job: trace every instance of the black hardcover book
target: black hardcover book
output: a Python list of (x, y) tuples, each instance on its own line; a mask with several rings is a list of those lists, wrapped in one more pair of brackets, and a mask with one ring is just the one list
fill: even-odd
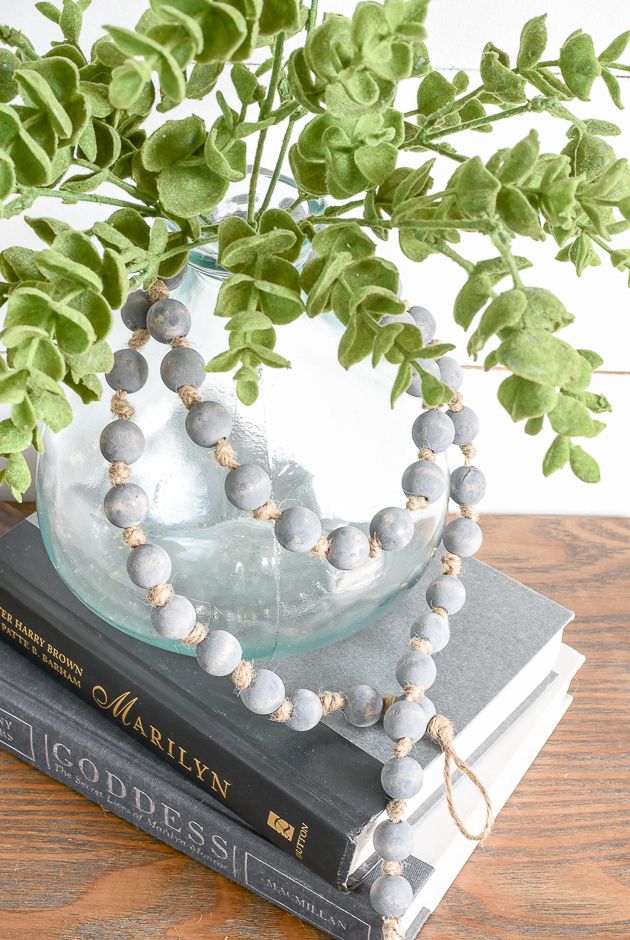
[[(298, 734), (247, 711), (237, 700), (229, 679), (210, 679), (198, 667), (193, 657), (169, 653), (138, 641), (107, 625), (82, 605), (62, 583), (48, 559), (37, 527), (26, 521), (0, 539), (0, 635), (33, 660), (239, 816), (254, 829), (335, 886), (347, 887), (349, 877), (371, 854), (369, 834), (384, 808), (379, 771), (390, 750), (379, 730), (351, 728), (339, 713), (307, 734)], [(482, 564), (471, 559), (463, 576), (469, 594), (465, 618), (453, 619), (450, 645), (439, 656), (438, 679), (430, 692), (439, 712), (449, 715), (459, 732), (456, 743), (465, 758), (541, 683), (554, 664), (568, 611)], [(313, 688), (345, 688), (364, 680), (387, 692), (393, 691), (393, 656), (407, 645), (410, 623), (422, 607), (426, 578), (406, 596), (395, 612), (355, 637), (306, 657), (289, 657), (277, 667), (289, 690), (303, 685)], [(424, 739), (415, 750), (426, 772), (422, 800), (434, 798), (441, 781), (441, 758), (436, 745)], [(361, 647), (361, 669), (356, 663), (356, 643)]]

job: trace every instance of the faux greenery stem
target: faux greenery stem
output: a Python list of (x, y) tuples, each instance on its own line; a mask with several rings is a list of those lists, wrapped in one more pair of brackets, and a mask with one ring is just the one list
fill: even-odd
[(452, 248), (445, 241), (440, 241), (433, 246), (437, 249), (436, 250), (456, 263), (470, 274), (474, 271), (475, 264), (466, 259)]
[[(107, 182), (118, 187), (140, 201), (151, 206), (152, 200), (149, 194), (144, 194), (135, 186), (123, 180), (112, 172), (108, 170), (107, 175)], [(101, 168), (87, 160), (78, 158), (74, 161), (76, 165), (90, 170), (95, 173), (101, 172)]]
[[(463, 131), (476, 128), (508, 118), (532, 110), (532, 102), (529, 101), (525, 104), (513, 107), (500, 112), (479, 117), (452, 127), (434, 131), (427, 135), (427, 140), (431, 140), (448, 136)], [(546, 104), (551, 99), (544, 99)]]
[(499, 228), (495, 227), (490, 236), (493, 243), (499, 252), (510, 272), (515, 288), (522, 288), (523, 285), (518, 267), (510, 246), (510, 238)]
[(158, 210), (127, 201), (105, 196), (101, 194), (76, 193), (65, 190), (55, 190), (37, 187), (18, 185), (15, 190), (22, 194), (37, 198), (41, 197), (58, 199), (67, 203), (76, 203), (87, 202), (102, 205), (110, 205), (125, 208), (131, 208), (146, 216), (155, 217), (161, 215)]
[(274, 170), (271, 178), (263, 201), (256, 215), (260, 216), (268, 207), (278, 180), (279, 179), (295, 125), (302, 115), (301, 111), (296, 111), (290, 116), (280, 149)]
[(459, 163), (464, 163), (468, 158), (446, 146), (442, 146), (438, 143), (426, 141), (420, 138), (414, 138), (414, 140), (404, 145), (402, 149), (408, 149), (412, 146), (417, 146), (430, 151), (435, 152), (452, 160)]
[(401, 229), (430, 231), (459, 229), (467, 231), (474, 231), (487, 232), (494, 224), (491, 219), (479, 218), (474, 220), (464, 219), (440, 219), (410, 220), (394, 223), (388, 220), (369, 220), (359, 217), (330, 218), (319, 216), (309, 216), (307, 220), (319, 225), (344, 224), (350, 222), (373, 229)]
[[(271, 112), (281, 70), (284, 44), (284, 33), (280, 33), (274, 41), (273, 64), (266, 97), (260, 109), (260, 121), (265, 120)], [(267, 129), (263, 127), (260, 131), (251, 177), (248, 204), (248, 221), (252, 224), (254, 217), (255, 200), (257, 183), (261, 165), (264, 146), (267, 134)]]

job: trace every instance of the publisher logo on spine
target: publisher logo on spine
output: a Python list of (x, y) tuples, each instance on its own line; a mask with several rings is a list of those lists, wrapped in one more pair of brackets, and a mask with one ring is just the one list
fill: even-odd
[(278, 816), (275, 812), (270, 811), (268, 816), (267, 825), (281, 835), (290, 842), (292, 841), (295, 833), (295, 828), (286, 821)]

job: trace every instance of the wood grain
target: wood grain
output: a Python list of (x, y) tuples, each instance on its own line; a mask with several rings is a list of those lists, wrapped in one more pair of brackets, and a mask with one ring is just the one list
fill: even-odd
[[(630, 520), (584, 517), (498, 516), (484, 518), (485, 543), (481, 558), (577, 611), (576, 620), (566, 631), (566, 639), (589, 657), (574, 685), (575, 702), (502, 814), (485, 849), (477, 851), (422, 932), (422, 940), (597, 940), (630, 938), (630, 727), (628, 706), (630, 666)], [(0, 939), (5, 940), (310, 940), (322, 940), (323, 935), (148, 836), (2, 752), (0, 756)], [(0, 507), (0, 530), (21, 517), (13, 506)]]

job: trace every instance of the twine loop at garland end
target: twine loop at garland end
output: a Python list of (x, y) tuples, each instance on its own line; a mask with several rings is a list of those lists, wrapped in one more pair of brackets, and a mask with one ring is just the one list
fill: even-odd
[[(492, 830), (494, 822), (492, 804), (488, 791), (469, 765), (461, 758), (456, 753), (453, 746), (454, 728), (450, 720), (443, 715), (437, 715), (428, 723), (427, 732), (440, 747), (444, 754), (444, 784), (447, 803), (449, 812), (459, 831), (465, 838), (483, 844)], [(485, 823), (480, 832), (476, 834), (470, 832), (459, 815), (454, 805), (451, 762), (465, 775), (478, 790), (484, 801), (486, 810)]]

